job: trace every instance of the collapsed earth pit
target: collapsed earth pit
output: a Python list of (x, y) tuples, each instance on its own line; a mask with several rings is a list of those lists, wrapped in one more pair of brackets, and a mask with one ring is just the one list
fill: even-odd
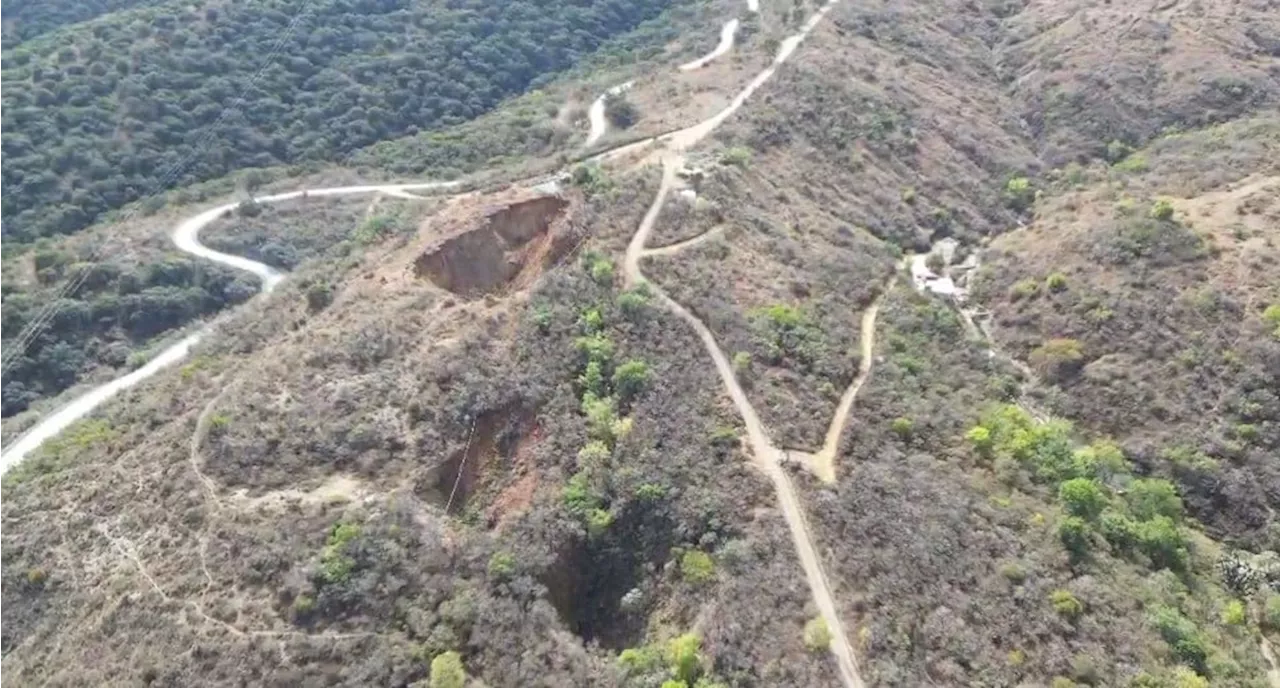
[(415, 262), (415, 275), (453, 293), (468, 297), (476, 297), (501, 291), (509, 286), (522, 287), (530, 283), (548, 266), (565, 254), (573, 246), (567, 222), (569, 201), (558, 196), (539, 196), (513, 202), (488, 213), (478, 225), (470, 225), (442, 240), (422, 253)]

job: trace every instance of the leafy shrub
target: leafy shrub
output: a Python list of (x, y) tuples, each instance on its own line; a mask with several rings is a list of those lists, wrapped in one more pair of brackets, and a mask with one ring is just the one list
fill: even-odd
[(590, 275), (593, 281), (602, 286), (612, 286), (614, 277), (614, 265), (612, 261), (607, 258), (602, 257), (592, 262), (589, 269)]
[(1196, 625), (1177, 609), (1165, 606), (1157, 608), (1151, 618), (1152, 623), (1178, 659), (1200, 673), (1205, 673), (1208, 654), (1205, 640)]
[(250, 218), (259, 216), (263, 211), (262, 205), (256, 199), (250, 198), (239, 203), (236, 208), (236, 214), (242, 217)]
[(600, 505), (600, 499), (591, 488), (588, 473), (584, 471), (579, 471), (572, 476), (562, 491), (562, 501), (569, 513), (584, 518)]
[(321, 311), (332, 303), (333, 295), (333, 288), (331, 284), (324, 280), (317, 280), (309, 283), (305, 288), (305, 295), (308, 311), (314, 313)]
[(697, 677), (702, 659), (700, 652), (701, 646), (701, 640), (699, 636), (693, 633), (685, 633), (669, 641), (665, 653), (669, 668), (679, 681), (691, 682)]
[(744, 351), (737, 351), (733, 356), (732, 361), (732, 365), (734, 372), (741, 374), (750, 371), (752, 360), (751, 353)]
[(1186, 542), (1176, 523), (1170, 518), (1163, 516), (1157, 516), (1151, 519), (1137, 523), (1135, 529), (1136, 547), (1150, 559), (1153, 566), (1157, 568), (1166, 568), (1177, 571), (1184, 570), (1189, 558)]
[(514, 556), (510, 552), (501, 551), (493, 554), (488, 563), (488, 572), (490, 577), (499, 580), (506, 580), (510, 578), (514, 575), (516, 568), (516, 561)]
[(1280, 339), (1280, 303), (1270, 305), (1263, 311), (1262, 320), (1275, 329), (1272, 332), (1273, 337)]
[(700, 550), (691, 549), (683, 552), (680, 558), (680, 570), (683, 580), (696, 585), (705, 583), (715, 579), (715, 565), (710, 555)]
[(1133, 148), (1127, 144), (1119, 140), (1113, 140), (1107, 145), (1106, 152), (1106, 157), (1107, 161), (1114, 164), (1126, 158), (1133, 152)]
[(1025, 581), (1028, 575), (1026, 568), (1019, 561), (1010, 561), (1001, 565), (1000, 570), (1001, 576), (1015, 584), (1019, 584)]
[(635, 676), (652, 673), (662, 666), (662, 655), (650, 645), (638, 648), (626, 648), (619, 655), (618, 662), (628, 676)]
[(629, 128), (637, 122), (640, 116), (638, 108), (622, 93), (608, 95), (605, 104), (605, 114), (611, 124), (616, 127), (622, 129)]
[(612, 396), (604, 397), (597, 397), (588, 391), (582, 398), (582, 412), (587, 417), (588, 429), (588, 435), (593, 439), (601, 441), (611, 445), (617, 438), (615, 431), (615, 425), (618, 420), (616, 413), (616, 401)]
[(978, 452), (985, 457), (989, 457), (993, 446), (993, 441), (991, 431), (984, 426), (979, 425), (970, 429), (965, 436)]
[(1007, 181), (1004, 191), (1004, 200), (1006, 205), (1017, 212), (1023, 212), (1030, 208), (1035, 199), (1035, 192), (1028, 178), (1022, 177), (1013, 177)]
[(1076, 371), (1082, 365), (1084, 357), (1081, 343), (1077, 340), (1068, 338), (1057, 338), (1048, 340), (1031, 352), (1029, 358), (1031, 363), (1052, 379), (1059, 379)]
[(597, 165), (592, 164), (576, 166), (571, 174), (570, 179), (571, 184), (583, 189), (588, 197), (607, 193), (613, 191), (616, 186), (615, 182)]
[(643, 360), (631, 359), (618, 366), (613, 375), (613, 383), (616, 391), (624, 401), (633, 398), (643, 390), (648, 383), (650, 378), (649, 367)]
[(1024, 279), (1014, 284), (1010, 289), (1008, 297), (1010, 301), (1015, 301), (1026, 298), (1031, 298), (1039, 294), (1040, 284), (1034, 280), (1028, 279)]
[(584, 392), (598, 397), (606, 394), (605, 382), (602, 363), (597, 360), (592, 360), (588, 362), (584, 371), (578, 378), (578, 383)]
[(905, 187), (901, 193), (901, 200), (908, 205), (914, 204), (916, 200), (917, 196), (916, 190), (912, 187)]
[(27, 570), (26, 575), (26, 581), (29, 586), (34, 587), (40, 587), (44, 585), (48, 578), (47, 571), (40, 567), (32, 567)]
[(825, 619), (820, 615), (805, 623), (803, 634), (803, 641), (807, 649), (811, 652), (822, 652), (829, 649), (832, 638), (831, 632)]
[(616, 300), (619, 310), (628, 318), (634, 320), (644, 313), (651, 300), (651, 291), (647, 282), (641, 282), (636, 287), (621, 292)]
[(607, 466), (611, 458), (612, 452), (610, 448), (606, 443), (596, 440), (590, 440), (578, 453), (578, 466), (584, 470), (591, 471)]
[(745, 168), (749, 166), (752, 156), (751, 150), (744, 147), (730, 147), (723, 152), (720, 158), (722, 164)]
[(914, 423), (910, 418), (902, 417), (897, 417), (891, 423), (891, 430), (903, 440), (909, 440), (913, 433)]
[(1268, 594), (1263, 605), (1262, 625), (1267, 629), (1271, 631), (1280, 631), (1280, 594)]
[(1108, 503), (1108, 497), (1094, 480), (1087, 478), (1079, 477), (1064, 481), (1059, 487), (1058, 495), (1069, 514), (1088, 520), (1094, 520), (1100, 515)]
[(465, 688), (466, 674), (462, 661), (461, 655), (455, 651), (449, 651), (436, 656), (431, 662), (430, 673), (430, 688)]
[(1241, 626), (1245, 625), (1247, 619), (1245, 607), (1242, 601), (1234, 599), (1228, 601), (1221, 613), (1221, 620), (1224, 625), (1233, 626)]
[(1140, 154), (1133, 154), (1113, 164), (1112, 169), (1126, 173), (1142, 173), (1148, 171), (1149, 165), (1145, 157)]
[(1070, 590), (1058, 589), (1051, 592), (1050, 596), (1050, 600), (1055, 612), (1060, 616), (1068, 620), (1073, 621), (1083, 614), (1084, 609), (1083, 605)]
[(307, 616), (315, 609), (316, 603), (314, 598), (308, 595), (303, 594), (297, 596), (293, 601), (291, 607), (292, 614), (295, 619), (299, 619)]
[(358, 524), (346, 522), (339, 522), (331, 531), (325, 546), (321, 552), (319, 576), (320, 581), (327, 584), (339, 584), (345, 582), (350, 576), (356, 566), (356, 562), (347, 552), (349, 544), (359, 537), (361, 530)]
[(580, 353), (584, 354), (587, 362), (595, 361), (604, 366), (612, 362), (614, 351), (614, 343), (605, 333), (597, 333), (580, 337), (575, 340), (575, 346)]
[(1061, 273), (1056, 272), (1051, 274), (1046, 278), (1045, 285), (1048, 290), (1052, 292), (1060, 292), (1066, 290), (1067, 286), (1067, 277)]
[(821, 352), (822, 342), (821, 334), (804, 311), (799, 308), (784, 304), (774, 304), (751, 312), (761, 343), (767, 351), (770, 361), (776, 364), (787, 360), (791, 360), (806, 368), (818, 358)]
[(1147, 520), (1160, 515), (1173, 520), (1181, 519), (1183, 512), (1183, 503), (1174, 484), (1169, 481), (1161, 479), (1138, 478), (1133, 480), (1127, 487), (1124, 498), (1131, 514), (1139, 520)]
[(1153, 205), (1150, 211), (1150, 216), (1155, 219), (1161, 221), (1169, 221), (1173, 216), (1174, 212), (1174, 208), (1168, 200), (1162, 199), (1158, 199)]
[(599, 537), (612, 525), (614, 518), (612, 512), (604, 509), (594, 509), (587, 513), (586, 523), (587, 527), (588, 535), (592, 537)]
[(357, 227), (352, 237), (357, 243), (366, 245), (378, 242), (395, 230), (395, 222), (392, 217), (385, 215), (375, 215), (367, 218)]
[(1066, 548), (1074, 561), (1080, 561), (1087, 558), (1092, 545), (1092, 539), (1090, 527), (1086, 521), (1076, 516), (1070, 516), (1063, 519), (1058, 526), (1058, 535), (1061, 542)]

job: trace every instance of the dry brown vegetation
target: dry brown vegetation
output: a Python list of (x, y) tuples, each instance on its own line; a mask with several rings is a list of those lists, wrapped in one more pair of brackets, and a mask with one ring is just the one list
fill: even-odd
[[(794, 472), (815, 538), (868, 685), (1202, 686), (1262, 687), (1266, 592), (1235, 590), (1218, 563), (1234, 547), (1262, 555), (1277, 548), (1280, 339), (1266, 313), (1277, 293), (1277, 121), (1279, 18), (1258, 3), (969, 2), (839, 3), (782, 71), (694, 155), (696, 199), (671, 198), (660, 215), (650, 248), (715, 234), (681, 251), (645, 258), (645, 273), (710, 327), (781, 447), (814, 450), (857, 367), (861, 312), (882, 296), (873, 368), (844, 431), (833, 485)], [(469, 675), (486, 686), (662, 685), (662, 645), (687, 631), (700, 635), (699, 674), (733, 686), (836, 686), (834, 660), (805, 646), (814, 606), (769, 486), (742, 455), (740, 421), (694, 332), (639, 291), (624, 292), (614, 266), (658, 188), (657, 169), (599, 171), (553, 199), (520, 189), (469, 193), (449, 200), (307, 201), (232, 217), (209, 230), (209, 244), (298, 270), (269, 298), (243, 306), (186, 362), (129, 393), (4, 480), (4, 679), (16, 685), (408, 685), (427, 680), (434, 657), (457, 650)], [(1036, 387), (1036, 403), (1076, 424), (1053, 438), (1080, 446), (1119, 442), (1125, 479), (1170, 478), (1181, 500), (1171, 561), (1128, 550), (1097, 523), (1077, 532), (1059, 483), (966, 435), (1026, 386)], [(650, 77), (635, 86), (640, 132), (695, 122), (751, 74), (814, 5), (768, 2), (733, 58), (684, 80)], [(953, 307), (912, 291), (906, 278), (884, 295), (899, 258), (949, 234), (983, 255), (975, 298), (991, 311), (997, 348), (1030, 365), (1037, 382), (971, 337)], [(1120, 505), (1130, 482), (1099, 484)]]

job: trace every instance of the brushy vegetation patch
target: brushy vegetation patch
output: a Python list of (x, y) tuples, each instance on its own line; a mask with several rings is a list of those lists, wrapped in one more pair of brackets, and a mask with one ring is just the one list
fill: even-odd
[[(1040, 423), (1014, 404), (993, 407), (965, 435), (972, 448), (1007, 483), (1017, 485), (1022, 476), (1055, 500), (1064, 513), (1057, 521), (1056, 533), (1078, 576), (1109, 575), (1111, 557), (1136, 563), (1150, 571), (1137, 592), (1149, 600), (1148, 623), (1166, 643), (1172, 658), (1202, 678), (1239, 679), (1244, 672), (1229, 650), (1228, 629), (1209, 634), (1203, 624), (1213, 623), (1232, 628), (1246, 623), (1241, 603), (1226, 596), (1217, 579), (1221, 567), (1198, 568), (1194, 563), (1198, 556), (1179, 491), (1171, 481), (1135, 475), (1134, 466), (1117, 446), (1104, 440), (1080, 446), (1070, 423), (1059, 420)], [(1075, 624), (1090, 612), (1086, 602), (1065, 587), (1049, 594), (1052, 607), (1061, 618)], [(1192, 601), (1186, 593), (1171, 594), (1156, 591), (1170, 588), (1212, 590), (1220, 602)], [(1225, 612), (1211, 613), (1217, 603), (1227, 606)]]
[[(106, 211), (167, 188), (220, 177), (236, 169), (317, 160), (337, 160), (375, 142), (470, 121), (550, 74), (571, 68), (584, 55), (665, 10), (670, 0), (646, 0), (624, 4), (551, 2), (499, 7), (479, 1), (448, 8), (437, 2), (368, 4), (357, 22), (349, 21), (347, 3), (325, 0), (303, 7), (291, 0), (278, 0), (193, 11), (169, 6), (137, 9), (50, 35), (6, 53), (4, 104), (4, 186), (25, 191), (4, 197), (5, 235), (23, 240), (80, 230)], [(229, 93), (243, 92), (239, 119), (216, 117)], [(200, 155), (197, 145), (206, 133), (219, 137), (221, 155)], [(291, 57), (262, 72), (252, 57), (278, 53)], [(545, 60), (530, 62), (534, 44)], [(69, 167), (56, 161), (82, 161)]]

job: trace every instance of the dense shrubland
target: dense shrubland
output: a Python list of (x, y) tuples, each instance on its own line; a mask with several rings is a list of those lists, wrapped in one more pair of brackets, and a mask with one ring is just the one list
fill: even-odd
[[(55, 249), (35, 251), (33, 259), (39, 284), (29, 291), (6, 284), (3, 324), (6, 348), (16, 346), (17, 336), (49, 306), (58, 309), (20, 353), (15, 349), (12, 367), (5, 371), (2, 414), (6, 417), (24, 410), (32, 401), (55, 395), (78, 381), (82, 375), (102, 366), (113, 368), (140, 365), (145, 359), (138, 350), (152, 338), (230, 305), (242, 302), (257, 292), (256, 280), (231, 269), (176, 255), (145, 266), (114, 258), (85, 261), (85, 257)], [(50, 302), (40, 285), (58, 285), (70, 272), (73, 276), (88, 271), (86, 278), (75, 293)]]
[[(450, 3), (427, 0), (335, 0), (307, 5), (285, 0), (194, 10), (182, 4), (142, 8), (52, 34), (6, 52), (4, 107), (5, 234), (22, 240), (79, 230), (107, 211), (149, 194), (226, 174), (237, 169), (311, 160), (335, 160), (374, 142), (466, 122), (549, 74), (570, 67), (609, 38), (659, 14), (669, 0), (534, 4)], [(217, 155), (204, 151), (207, 142), (216, 140)]]

